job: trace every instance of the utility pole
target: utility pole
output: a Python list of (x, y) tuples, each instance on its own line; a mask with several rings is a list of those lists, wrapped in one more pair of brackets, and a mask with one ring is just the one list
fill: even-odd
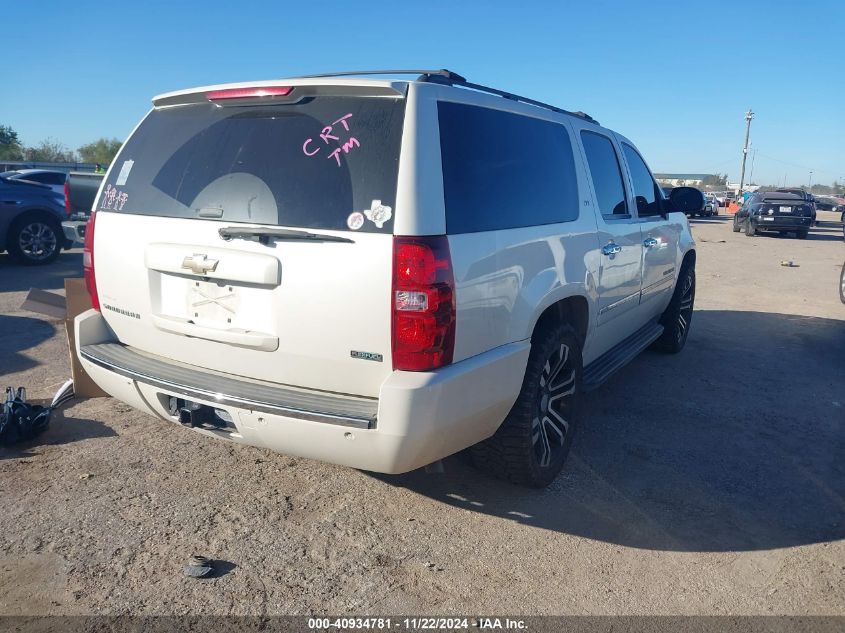
[(745, 115), (746, 125), (745, 143), (744, 144), (742, 161), (741, 172), (740, 185), (738, 194), (741, 194), (744, 187), (745, 170), (748, 150), (750, 131), (751, 120), (753, 119), (754, 115), (753, 111), (749, 108)]
[(812, 181), (813, 171), (810, 171), (809, 174), (809, 181), (808, 190), (811, 190), (812, 186)]

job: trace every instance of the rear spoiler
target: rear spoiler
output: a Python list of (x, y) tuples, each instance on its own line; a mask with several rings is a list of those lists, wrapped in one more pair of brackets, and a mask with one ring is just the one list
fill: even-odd
[(398, 98), (405, 97), (407, 90), (407, 82), (356, 82), (331, 80), (318, 84), (300, 79), (272, 82), (257, 82), (250, 84), (234, 84), (196, 88), (191, 90), (168, 93), (154, 97), (152, 101), (155, 108), (211, 102), (219, 106), (226, 106), (270, 104), (295, 104), (308, 97), (323, 96), (389, 97)]

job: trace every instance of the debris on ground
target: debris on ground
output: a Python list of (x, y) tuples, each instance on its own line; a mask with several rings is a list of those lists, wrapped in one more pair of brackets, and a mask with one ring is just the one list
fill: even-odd
[(0, 444), (9, 445), (34, 438), (45, 431), (50, 421), (50, 409), (39, 405), (33, 405), (26, 402), (26, 391), (22, 386), (15, 390), (11, 387), (7, 387), (5, 400), (0, 411)]
[(200, 555), (193, 555), (186, 566), (183, 567), (183, 571), (186, 576), (197, 578), (206, 578), (210, 576), (214, 573), (214, 566), (212, 560)]
[(6, 397), (0, 408), (0, 445), (10, 445), (35, 438), (46, 430), (50, 421), (51, 413), (74, 398), (73, 384), (72, 380), (67, 380), (55, 395), (49, 406), (36, 405), (26, 401), (26, 388), (20, 387), (16, 390), (11, 387), (6, 388)]
[(795, 264), (793, 260), (782, 260), (780, 263), (781, 266), (786, 267), (798, 267), (801, 265)]

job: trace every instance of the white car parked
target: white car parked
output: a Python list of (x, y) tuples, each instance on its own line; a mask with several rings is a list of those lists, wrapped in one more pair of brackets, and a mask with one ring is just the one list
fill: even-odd
[(573, 438), (583, 391), (595, 387), (648, 346), (675, 353), (685, 345), (693, 310), (696, 254), (685, 212), (702, 210), (703, 198), (696, 189), (676, 188), (667, 201), (632, 142), (586, 116), (474, 84), (448, 71), (421, 71), (414, 80), (326, 76), (198, 88), (162, 95), (122, 148), (104, 180), (86, 236), (85, 272), (94, 308), (76, 318), (76, 350), (88, 374), (108, 393), (140, 410), (206, 434), (372, 471), (400, 474), (470, 447), (478, 465), (521, 484), (545, 486), (559, 473)]

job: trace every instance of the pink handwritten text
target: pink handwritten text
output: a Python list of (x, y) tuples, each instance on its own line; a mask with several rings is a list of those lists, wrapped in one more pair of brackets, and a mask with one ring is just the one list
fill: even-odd
[[(350, 121), (353, 113), (348, 113), (323, 128), (318, 136), (324, 145), (336, 145), (338, 146), (327, 155), (328, 159), (334, 158), (339, 167), (341, 163), (340, 153), (349, 154), (351, 150), (361, 146), (360, 140), (350, 134), (344, 134), (351, 132)], [(306, 156), (313, 157), (319, 153), (323, 147), (313, 138), (307, 138), (302, 146), (302, 151)], [(343, 131), (339, 130), (342, 126)]]

